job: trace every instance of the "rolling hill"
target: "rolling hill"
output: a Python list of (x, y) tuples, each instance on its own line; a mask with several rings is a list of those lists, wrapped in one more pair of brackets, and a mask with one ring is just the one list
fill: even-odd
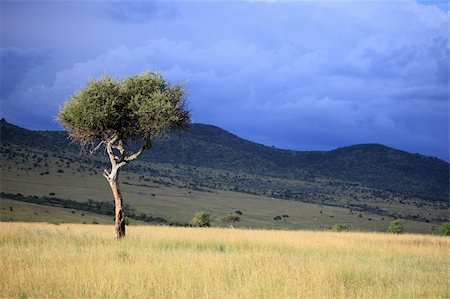
[[(128, 215), (134, 223), (182, 224), (190, 221), (194, 211), (205, 210), (212, 212), (214, 226), (223, 225), (220, 219), (238, 209), (245, 212), (240, 225), (248, 227), (326, 229), (337, 223), (343, 223), (355, 229), (383, 231), (392, 219), (402, 217), (411, 232), (430, 232), (432, 227), (448, 220), (448, 163), (438, 159), (410, 153), (375, 144), (356, 145), (329, 151), (312, 151), (306, 152), (283, 150), (265, 146), (242, 139), (215, 126), (195, 124), (185, 134), (171, 133), (155, 141), (153, 148), (124, 169), (120, 180), (126, 200)], [(0, 187), (2, 204), (0, 216), (2, 221), (40, 221), (45, 218), (82, 223), (107, 222), (112, 212), (110, 191), (101, 174), (102, 169), (110, 167), (106, 157), (101, 151), (93, 155), (83, 152), (77, 144), (70, 143), (64, 131), (31, 131), (0, 120)], [(277, 216), (285, 214), (291, 217), (276, 222)], [(45, 207), (32, 213), (37, 204)]]
[(345, 147), (330, 151), (294, 151), (278, 149), (257, 144), (240, 138), (215, 126), (197, 124), (182, 138), (173, 135), (161, 140), (155, 144), (153, 151), (146, 153), (146, 159), (156, 162), (174, 163), (223, 169), (261, 175), (285, 178), (304, 179), (320, 177), (358, 183), (365, 186), (416, 196), (431, 201), (447, 201), (449, 193), (449, 164), (439, 159), (397, 150), (378, 144), (364, 144)]
[[(343, 182), (349, 182), (357, 185), (398, 194), (408, 197), (414, 197), (427, 201), (448, 202), (449, 194), (449, 164), (440, 159), (393, 149), (379, 144), (363, 144), (350, 146), (328, 151), (297, 151), (283, 150), (265, 146), (242, 139), (220, 128), (210, 125), (194, 124), (189, 131), (182, 135), (173, 133), (157, 140), (152, 149), (144, 153), (142, 159), (146, 161), (176, 165), (185, 165), (285, 179), (312, 181), (320, 179)], [(14, 144), (26, 147), (32, 147), (50, 151), (63, 152), (80, 152), (79, 146), (68, 142), (66, 133), (61, 131), (30, 131), (10, 124), (4, 120), (0, 121), (1, 144)]]

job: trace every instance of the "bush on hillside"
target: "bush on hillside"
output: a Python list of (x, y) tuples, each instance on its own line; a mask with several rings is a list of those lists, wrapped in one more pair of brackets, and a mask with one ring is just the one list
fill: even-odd
[(441, 225), (440, 230), (440, 234), (443, 236), (449, 236), (450, 234), (450, 222), (445, 222)]
[(335, 224), (331, 229), (331, 231), (335, 232), (339, 232), (348, 231), (348, 227), (346, 225), (342, 224)]
[(396, 220), (391, 221), (387, 229), (387, 232), (396, 234), (400, 234), (403, 233), (404, 229), (403, 230), (403, 225), (400, 220), (396, 219)]
[(200, 211), (195, 214), (192, 220), (192, 224), (195, 226), (204, 227), (209, 227), (210, 225), (210, 217), (209, 213), (202, 211)]

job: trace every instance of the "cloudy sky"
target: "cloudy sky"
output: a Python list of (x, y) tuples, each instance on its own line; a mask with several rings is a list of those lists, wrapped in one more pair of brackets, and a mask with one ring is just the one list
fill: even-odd
[(191, 1), (169, 2), (31, 1), (1, 1), (1, 116), (13, 123), (31, 129), (61, 129), (54, 120), (60, 106), (75, 92), (84, 87), (87, 80), (107, 73), (119, 78), (149, 70), (159, 71), (172, 82), (184, 80), (190, 92), (188, 100), (195, 122), (214, 124), (246, 139), (276, 147), (303, 150), (326, 150), (359, 143), (381, 143), (395, 148), (439, 157), (448, 161), (449, 149), (449, 22), (448, 4), (444, 1), (360, 1)]

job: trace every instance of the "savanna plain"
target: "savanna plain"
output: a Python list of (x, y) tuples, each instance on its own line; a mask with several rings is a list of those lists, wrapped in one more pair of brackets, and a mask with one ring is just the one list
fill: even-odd
[(0, 252), (1, 256), (0, 289), (3, 298), (216, 298), (449, 298), (449, 266), (450, 239), (446, 237), (413, 234), (395, 235), (383, 233), (354, 232), (294, 231), (155, 226), (127, 226), (127, 237), (119, 241), (114, 238), (114, 230), (111, 225), (20, 223), (2, 222), (0, 226)]

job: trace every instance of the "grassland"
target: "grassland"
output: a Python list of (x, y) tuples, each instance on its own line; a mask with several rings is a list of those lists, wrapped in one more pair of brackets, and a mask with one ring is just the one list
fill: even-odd
[(113, 217), (102, 215), (95, 213), (64, 208), (37, 204), (6, 199), (0, 199), (0, 221), (38, 222), (61, 223), (86, 223), (90, 224), (94, 223), (105, 224), (110, 224), (114, 223)]
[(450, 294), (448, 286), (450, 238), (444, 237), (413, 235), (393, 235), (374, 233), (341, 233), (302, 231), (280, 231), (209, 228), (181, 228), (150, 226), (132, 226), (128, 228), (128, 236), (122, 241), (115, 241), (112, 226), (67, 224), (59, 225), (31, 223), (0, 223), (0, 252), (1, 256), (0, 289), (3, 298), (51, 297), (56, 298), (401, 298), (448, 298)]

